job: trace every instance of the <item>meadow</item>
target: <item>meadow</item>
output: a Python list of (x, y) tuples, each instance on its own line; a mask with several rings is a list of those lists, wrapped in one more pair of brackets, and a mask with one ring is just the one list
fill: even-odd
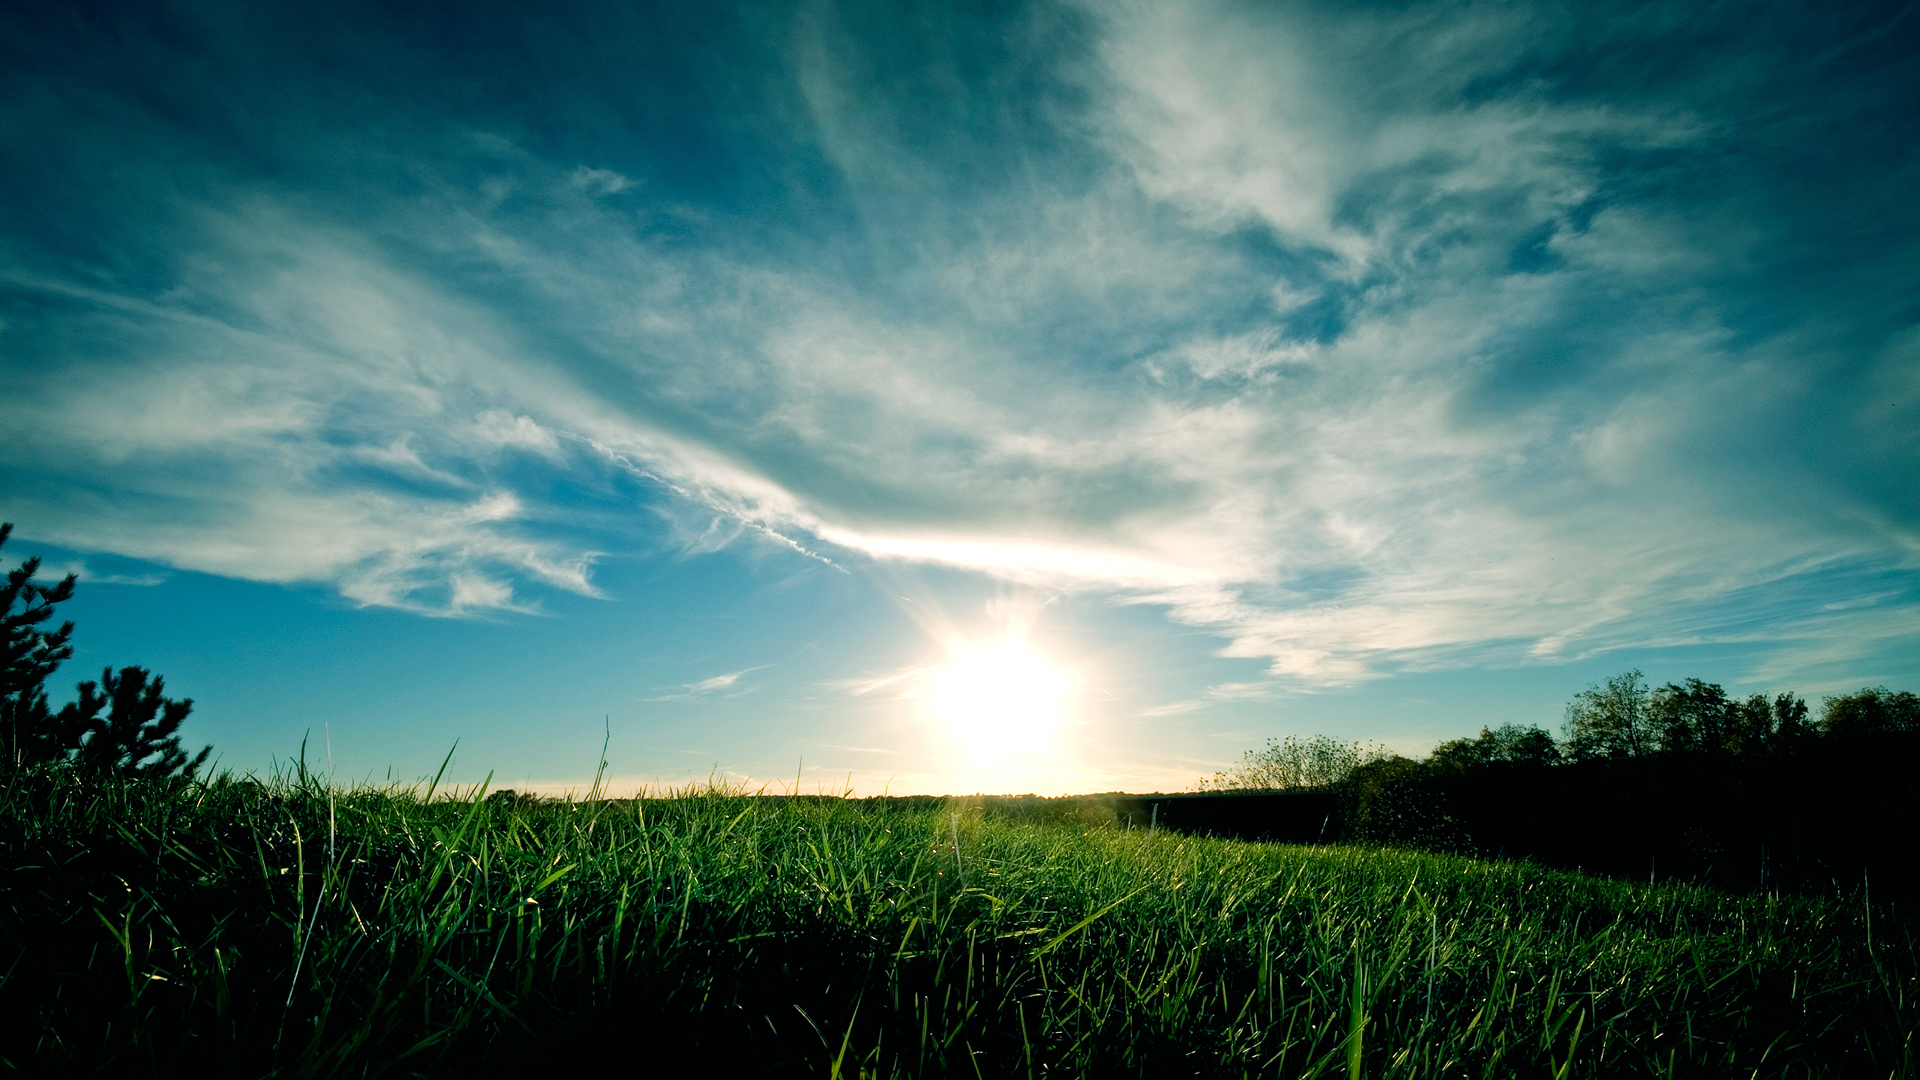
[(335, 787), (301, 770), (272, 779), (105, 781), (57, 768), (12, 773), (0, 809), (0, 1058), (30, 1075), (483, 1076), (590, 1067), (642, 1073), (695, 1067), (743, 1076), (904, 1077), (1145, 1076), (1247, 1077), (1905, 1076), (1914, 1072), (1919, 957), (1906, 922), (1872, 900), (1736, 895), (1390, 849), (1252, 844), (1123, 827), (1091, 801), (790, 799), (714, 788), (634, 800), (543, 801), (475, 789)]

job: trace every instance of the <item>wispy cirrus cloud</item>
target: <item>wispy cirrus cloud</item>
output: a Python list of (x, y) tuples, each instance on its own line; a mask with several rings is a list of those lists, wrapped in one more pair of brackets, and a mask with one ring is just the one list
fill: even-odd
[(751, 672), (764, 669), (767, 665), (722, 674), (694, 682), (666, 688), (669, 692), (661, 695), (642, 699), (651, 702), (694, 702), (708, 700), (717, 696), (735, 696), (751, 692), (755, 688), (750, 686), (737, 688), (740, 679)]

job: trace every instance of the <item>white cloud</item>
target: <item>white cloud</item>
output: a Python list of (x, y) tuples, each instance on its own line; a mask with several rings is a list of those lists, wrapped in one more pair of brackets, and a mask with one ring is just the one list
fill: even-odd
[[(78, 478), (109, 477), (123, 497), (108, 501), (19, 499), (38, 536), (72, 546), (101, 548), (191, 569), (271, 581), (331, 580), (353, 601), (442, 614), (525, 609), (502, 572), (588, 595), (592, 554), (502, 528), (524, 516), (518, 496), (489, 486), (477, 462), (462, 453), (448, 405), (513, 392), (524, 378), (478, 339), (445, 328), (487, 326), (486, 316), (456, 308), (344, 237), (305, 225), (282, 212), (255, 206), (246, 212), (251, 229), (225, 217), (207, 216), (211, 238), (242, 268), (234, 275), (190, 279), (180, 295), (213, 298), (244, 316), (214, 319), (183, 300), (147, 300), (12, 275), (15, 283), (89, 303), (121, 334), (115, 352), (67, 358), (1, 411), (13, 454), (30, 447), (38, 465)], [(492, 419), (484, 411), (476, 430), (493, 444), (514, 443), (553, 456), (553, 437), (538, 426)], [(277, 267), (260, 274), (248, 259)]]
[[(1189, 210), (1197, 222), (1223, 228), (1252, 218), (1283, 236), (1329, 253), (1352, 279), (1381, 269), (1405, 269), (1409, 256), (1476, 227), (1510, 233), (1561, 212), (1593, 194), (1599, 180), (1588, 155), (1606, 143), (1671, 146), (1701, 133), (1701, 122), (1679, 113), (1621, 112), (1598, 105), (1550, 105), (1531, 94), (1466, 102), (1462, 89), (1542, 37), (1567, 33), (1550, 11), (1513, 8), (1313, 9), (1222, 3), (1100, 5), (1103, 67), (1115, 87), (1109, 138), (1117, 156), (1131, 164), (1145, 191)], [(1372, 193), (1364, 216), (1354, 216), (1353, 197), (1360, 188)]]
[(610, 169), (582, 166), (578, 166), (567, 175), (568, 182), (571, 186), (599, 195), (617, 194), (634, 186), (634, 181)]
[(1190, 341), (1181, 347), (1178, 356), (1199, 378), (1212, 380), (1229, 375), (1245, 378), (1256, 376), (1268, 369), (1284, 365), (1310, 363), (1316, 350), (1311, 346), (1300, 342), (1283, 343), (1278, 329), (1270, 328), (1218, 339)]
[(485, 442), (505, 448), (517, 448), (531, 451), (556, 462), (562, 459), (558, 439), (552, 431), (524, 415), (515, 415), (503, 409), (490, 409), (479, 414), (475, 421), (476, 434)]
[(59, 563), (42, 563), (35, 580), (45, 583), (56, 582), (70, 575), (74, 576), (79, 582), (89, 584), (110, 584), (149, 587), (157, 586), (167, 581), (169, 575), (162, 573), (130, 574), (104, 574), (93, 570), (83, 560), (71, 560)]
[[(1816, 377), (1803, 358), (1827, 347), (1814, 328), (1758, 343), (1733, 331), (1696, 279), (1765, 237), (1617, 198), (1574, 220), (1604, 186), (1607, 151), (1686, 148), (1712, 126), (1678, 109), (1556, 101), (1525, 87), (1466, 99), (1462, 88), (1568, 28), (1503, 7), (1375, 12), (1157, 4), (1101, 7), (1076, 162), (947, 210), (965, 226), (878, 212), (941, 171), (845, 84), (838, 30), (809, 23), (795, 45), (810, 131), (868, 209), (876, 281), (841, 272), (841, 236), (771, 255), (717, 224), (697, 244), (658, 242), (634, 216), (680, 214), (644, 183), (598, 167), (546, 162), (488, 135), (484, 180), (463, 173), (458, 148), (430, 147), (415, 169), (424, 194), (379, 202), (376, 229), (244, 187), (189, 210), (174, 288), (162, 296), (12, 266), (11, 283), (80, 307), (104, 348), (67, 354), (0, 407), (8, 463), (25, 470), (29, 453), (119, 498), (13, 496), (48, 539), (267, 581), (329, 581), (352, 600), (444, 614), (532, 609), (531, 585), (592, 595), (593, 547), (537, 498), (542, 482), (612, 468), (657, 484), (689, 551), (751, 538), (843, 567), (868, 559), (954, 567), (1041, 588), (1103, 592), (1221, 634), (1225, 655), (1263, 659), (1277, 681), (1356, 682), (1397, 666), (1556, 661), (1634, 642), (1727, 639), (1711, 607), (1737, 589), (1798, 580), (1816, 560), (1874, 560), (1911, 572), (1920, 540), (1873, 502), (1762, 446), (1750, 466), (1719, 447), (1790, 411)], [(1886, 343), (1873, 391), (1893, 403), (1912, 397), (1912, 337)], [(1860, 421), (1893, 454), (1913, 439), (1895, 404)], [(1549, 269), (1514, 273), (1512, 252), (1536, 233)], [(1817, 617), (1773, 632), (1820, 637)]]
[[(488, 454), (522, 449), (554, 469), (572, 468), (562, 433), (588, 453), (645, 475), (738, 527), (688, 535), (690, 547), (751, 531), (805, 552), (807, 535), (878, 559), (943, 564), (1047, 588), (1109, 590), (1228, 636), (1226, 655), (1267, 658), (1274, 675), (1325, 682), (1363, 679), (1381, 663), (1439, 663), (1489, 645), (1548, 660), (1595, 648), (1645, 609), (1712, 592), (1701, 567), (1781, 558), (1779, 525), (1723, 517), (1705, 505), (1674, 521), (1642, 489), (1688, 426), (1692, 400), (1725, 389), (1694, 374), (1721, 345), (1711, 328), (1640, 337), (1633, 348), (1648, 389), (1612, 397), (1568, 423), (1554, 399), (1479, 418), (1462, 412), (1462, 396), (1490, 342), (1552, 318), (1574, 284), (1566, 279), (1462, 279), (1360, 315), (1338, 340), (1308, 347), (1272, 326), (1230, 335), (1197, 333), (1169, 350), (1203, 378), (1297, 372), (1208, 398), (1146, 380), (1106, 386), (973, 345), (966, 325), (908, 326), (804, 276), (725, 270), (736, 291), (714, 306), (677, 287), (659, 300), (674, 316), (663, 330), (605, 292), (608, 260), (631, 265), (642, 252), (554, 253), (488, 225), (486, 244), (541, 297), (575, 314), (584, 342), (602, 354), (681, 355), (672, 365), (613, 364), (652, 396), (702, 413), (707, 431), (691, 438), (582, 389), (564, 366), (532, 361), (499, 326), (501, 315), (466, 308), (353, 242), (255, 207), (282, 268), (277, 278), (200, 282), (252, 305), (251, 328), (144, 301), (91, 297), (145, 319), (140, 367), (78, 364), (9, 421), (146, 491), (207, 506), (172, 525), (98, 512), (55, 536), (195, 569), (273, 580), (332, 580), (353, 600), (452, 614), (520, 609), (511, 575), (590, 595), (592, 553), (502, 530), (525, 515), (521, 499), (489, 478)], [(125, 462), (214, 460), (228, 479), (217, 499), (169, 469), (124, 470)], [(387, 481), (343, 484), (336, 476), (347, 463), (376, 469)], [(1685, 478), (1663, 478), (1673, 500), (1694, 494)]]

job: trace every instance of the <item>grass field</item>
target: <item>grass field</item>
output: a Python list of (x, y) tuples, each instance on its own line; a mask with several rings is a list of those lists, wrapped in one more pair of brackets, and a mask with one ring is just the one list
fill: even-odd
[(958, 800), (907, 807), (705, 791), (652, 800), (535, 804), (462, 792), (335, 790), (301, 774), (268, 783), (102, 785), (59, 772), (13, 776), (5, 791), (0, 932), (0, 1056), (28, 1074), (251, 1076), (503, 1075), (537, 1069), (624, 1066), (623, 1073), (687, 1063), (740, 1076), (1473, 1076), (1907, 1076), (1915, 1070), (1916, 947), (1904, 923), (1867, 903), (1738, 896), (1390, 850), (1264, 846), (1116, 828), (1087, 803), (1034, 821), (1033, 803)]

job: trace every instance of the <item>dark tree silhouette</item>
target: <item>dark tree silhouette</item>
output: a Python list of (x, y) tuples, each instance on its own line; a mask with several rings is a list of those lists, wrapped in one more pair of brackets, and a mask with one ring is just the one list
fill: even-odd
[[(54, 614), (54, 605), (72, 598), (77, 578), (71, 574), (52, 587), (33, 582), (41, 561), (35, 556), (8, 573), (0, 595), (0, 753), (14, 766), (62, 758), (69, 750), (58, 737), (43, 687), (47, 679), (72, 653), (70, 640), (74, 627), (69, 621), (50, 631), (42, 627)], [(11, 535), (12, 523), (0, 524), (0, 546)]]
[(68, 745), (75, 747), (75, 763), (83, 769), (110, 772), (129, 777), (192, 776), (212, 752), (207, 746), (189, 761), (176, 732), (193, 707), (191, 699), (173, 700), (163, 696), (164, 680), (137, 666), (128, 666), (117, 674), (106, 668), (99, 683), (80, 682), (78, 700), (63, 707), (55, 717), (55, 725)]
[(1735, 754), (1752, 755), (1768, 752), (1787, 752), (1805, 746), (1816, 730), (1808, 722), (1808, 705), (1796, 694), (1786, 691), (1769, 700), (1764, 694), (1752, 694), (1743, 702), (1734, 702), (1731, 708), (1728, 746)]
[(1648, 726), (1660, 751), (1687, 753), (1720, 753), (1730, 751), (1735, 738), (1737, 703), (1729, 699), (1720, 685), (1689, 677), (1683, 684), (1670, 683), (1650, 692), (1647, 710)]
[(1884, 687), (1863, 688), (1857, 693), (1826, 698), (1820, 728), (1827, 735), (1845, 739), (1920, 731), (1920, 696), (1908, 691), (1891, 692)]
[(1556, 765), (1562, 757), (1550, 733), (1536, 726), (1507, 724), (1497, 729), (1482, 728), (1477, 739), (1457, 739), (1437, 745), (1428, 761), (1438, 768), (1457, 772), (1497, 763), (1536, 766)]
[[(51, 631), (42, 627), (53, 615), (54, 605), (72, 598), (77, 578), (71, 574), (52, 587), (33, 582), (41, 561), (32, 557), (8, 574), (0, 595), (0, 753), (12, 768), (60, 760), (88, 770), (136, 778), (194, 774), (212, 752), (209, 746), (190, 759), (181, 747), (177, 731), (191, 710), (192, 700), (165, 698), (163, 680), (137, 666), (104, 670), (101, 682), (80, 682), (78, 699), (54, 713), (48, 706), (44, 683), (72, 653), (70, 621)], [(0, 524), (0, 545), (11, 535), (12, 524)]]
[[(1523, 857), (1564, 868), (1746, 888), (1820, 893), (1871, 884), (1872, 894), (1920, 902), (1920, 864), (1894, 839), (1920, 831), (1920, 694), (1874, 687), (1826, 699), (1816, 725), (1802, 696), (1789, 692), (1733, 697), (1717, 684), (1694, 677), (1650, 688), (1639, 670), (1629, 670), (1584, 689), (1567, 704), (1564, 742), (1530, 724), (1481, 728), (1478, 736), (1439, 743), (1423, 761), (1387, 754), (1356, 759), (1356, 747), (1324, 736), (1275, 742), (1198, 788), (1277, 792), (1264, 798), (1306, 799), (1315, 790), (1331, 795), (1338, 809), (1332, 838), (1498, 857)], [(1183, 810), (1173, 827), (1234, 833), (1228, 812), (1200, 818)]]

